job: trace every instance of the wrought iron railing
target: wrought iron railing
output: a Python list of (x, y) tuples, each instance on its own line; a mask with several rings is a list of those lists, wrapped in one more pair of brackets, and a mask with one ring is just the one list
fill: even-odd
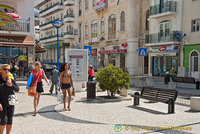
[(48, 7), (43, 10), (42, 10), (39, 12), (40, 14), (47, 11), (48, 10), (54, 7), (59, 5), (63, 5), (63, 3), (59, 2), (58, 2), (54, 4), (49, 7)]
[[(12, 33), (12, 31), (15, 32), (30, 32), (30, 19), (27, 20), (19, 19), (17, 20), (17, 24), (11, 23), (7, 23), (5, 24)], [(0, 31), (7, 31), (7, 30), (1, 27), (0, 26)]]
[(174, 33), (180, 32), (179, 33), (181, 32), (178, 31), (171, 31), (171, 32), (167, 34), (159, 33), (147, 34), (145, 40), (146, 43), (154, 43), (169, 42), (176, 41), (178, 40), (174, 37)]
[(176, 12), (177, 2), (175, 1), (169, 1), (167, 2), (166, 2), (162, 4), (157, 4), (150, 7), (150, 16), (159, 14), (167, 12)]
[[(52, 35), (42, 38), (40, 38), (40, 41), (49, 39), (57, 37), (57, 35)], [(63, 32), (60, 36), (59, 34), (59, 37), (63, 37)]]

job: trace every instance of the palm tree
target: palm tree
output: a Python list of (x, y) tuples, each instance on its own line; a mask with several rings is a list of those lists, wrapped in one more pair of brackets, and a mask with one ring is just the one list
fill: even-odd
[[(6, 23), (12, 23), (16, 25), (17, 27), (17, 21), (10, 16), (8, 15), (0, 9), (0, 28), (2, 28), (6, 30), (10, 33), (10, 29), (6, 26)], [(11, 7), (6, 5), (0, 4), (0, 8), (3, 8), (8, 9), (14, 11), (15, 11), (15, 9)]]

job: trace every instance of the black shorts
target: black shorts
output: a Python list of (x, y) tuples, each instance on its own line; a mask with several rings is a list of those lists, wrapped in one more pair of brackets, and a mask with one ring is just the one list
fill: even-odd
[(62, 83), (61, 88), (63, 90), (65, 90), (71, 88), (71, 83), (66, 83), (68, 84)]
[(44, 92), (43, 87), (43, 86), (42, 82), (37, 82), (37, 86), (36, 90), (39, 94), (40, 93)]
[(0, 111), (0, 125), (11, 125), (13, 123), (13, 119), (14, 111), (15, 107), (13, 106), (9, 106), (7, 107), (3, 107), (3, 111)]

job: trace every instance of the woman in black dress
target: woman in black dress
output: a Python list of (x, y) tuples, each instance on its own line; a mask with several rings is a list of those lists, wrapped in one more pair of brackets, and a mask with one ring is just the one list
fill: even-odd
[(8, 99), (10, 94), (11, 95), (14, 94), (14, 91), (17, 92), (19, 91), (19, 88), (15, 81), (16, 80), (12, 80), (8, 77), (10, 70), (10, 65), (6, 64), (2, 64), (4, 65), (1, 65), (0, 76), (0, 134), (3, 134), (4, 129), (6, 128), (6, 133), (9, 134), (11, 134), (10, 133), (12, 126), (14, 111), (15, 106), (9, 105)]

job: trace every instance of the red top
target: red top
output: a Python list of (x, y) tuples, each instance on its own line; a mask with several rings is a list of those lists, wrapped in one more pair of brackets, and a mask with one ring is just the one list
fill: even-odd
[[(38, 82), (42, 82), (42, 78), (44, 73), (44, 70), (41, 70), (37, 72), (38, 71), (32, 70), (32, 73), (34, 77), (34, 81), (38, 80), (36, 81)], [(39, 75), (39, 76), (38, 77), (38, 75)]]
[(90, 76), (90, 77), (94, 77), (94, 70), (93, 69), (89, 69), (88, 72)]

